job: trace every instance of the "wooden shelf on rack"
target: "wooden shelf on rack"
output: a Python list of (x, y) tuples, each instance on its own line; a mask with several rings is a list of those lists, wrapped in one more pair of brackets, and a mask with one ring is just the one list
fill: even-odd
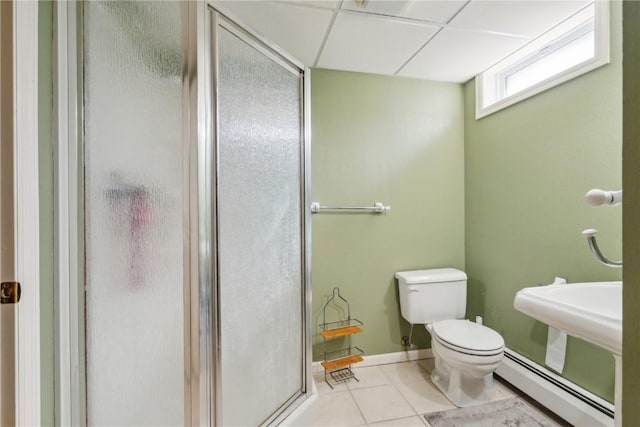
[(321, 365), (326, 369), (324, 370), (330, 371), (346, 367), (352, 364), (357, 363), (363, 361), (363, 357), (359, 355), (350, 355), (345, 357), (337, 359), (326, 361), (321, 362)]
[(322, 331), (320, 333), (324, 338), (329, 339), (348, 335), (356, 333), (362, 332), (362, 328), (358, 326), (349, 326), (333, 329)]

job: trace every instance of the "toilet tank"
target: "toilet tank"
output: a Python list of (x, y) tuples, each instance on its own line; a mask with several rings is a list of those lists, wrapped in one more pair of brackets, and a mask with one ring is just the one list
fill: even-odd
[(443, 320), (464, 318), (466, 309), (466, 287), (467, 275), (462, 271), (451, 268), (434, 269), (399, 272), (395, 275), (399, 283), (399, 289), (401, 312), (402, 316), (409, 322), (413, 324), (428, 324)]

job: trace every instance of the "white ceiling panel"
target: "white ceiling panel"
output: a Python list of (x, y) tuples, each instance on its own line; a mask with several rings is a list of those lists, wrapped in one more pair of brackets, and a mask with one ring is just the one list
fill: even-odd
[(468, 2), (465, 0), (457, 0), (435, 1), (414, 1), (410, 3), (401, 16), (416, 19), (440, 23), (446, 23)]
[(450, 22), (451, 26), (516, 34), (531, 37), (536, 37), (588, 4), (590, 0), (508, 0), (504, 1), (488, 0), (473, 0)]
[[(307, 6), (327, 8), (330, 9), (336, 8), (339, 2), (338, 0), (296, 0), (290, 2), (294, 3)], [(288, 1), (286, 0), (277, 0), (280, 1)]]
[(467, 2), (467, 0), (416, 0), (412, 1), (398, 0), (369, 0), (362, 6), (358, 4), (355, 0), (345, 0), (340, 9), (410, 18), (439, 23), (447, 23)]
[(319, 60), (318, 67), (332, 69), (383, 74), (392, 74), (437, 31), (435, 28), (399, 22), (378, 17), (364, 16), (349, 13), (338, 15)]
[(250, 1), (219, 1), (215, 2), (236, 16), (238, 20), (250, 27), (308, 66), (312, 66), (314, 62), (332, 15), (332, 11), (328, 9), (311, 8), (278, 2)]
[(410, 0), (368, 0), (363, 3), (356, 2), (355, 0), (344, 0), (341, 9), (386, 15), (399, 16), (404, 12), (411, 2)]
[(444, 29), (434, 37), (432, 41), (413, 58), (398, 74), (400, 76), (461, 83), (465, 82), (477, 74), (485, 70), (489, 67), (525, 44), (526, 40), (489, 34)]
[[(452, 82), (463, 82), (483, 71), (590, 3), (588, 0), (367, 0), (362, 8), (355, 0), (253, 0), (246, 1), (225, 0), (216, 2), (266, 39), (273, 42), (308, 66), (359, 72), (392, 75), (407, 61), (411, 61), (397, 74), (401, 76)], [(438, 23), (444, 26), (437, 35)], [(432, 26), (412, 20), (431, 22)], [(433, 36), (433, 40), (416, 53)], [(320, 52), (318, 63), (314, 63)]]

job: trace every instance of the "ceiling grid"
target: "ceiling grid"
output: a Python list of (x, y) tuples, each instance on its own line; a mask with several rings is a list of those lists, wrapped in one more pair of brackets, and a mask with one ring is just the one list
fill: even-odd
[(593, 0), (363, 0), (300, 0), (296, 1), (272, 0), (238, 1), (224, 0), (215, 2), (266, 38), (271, 40), (310, 67), (362, 72), (462, 83), (478, 74), (584, 7)]
[(317, 67), (318, 62), (321, 55), (324, 49), (327, 40), (335, 22), (338, 12), (342, 5), (344, 0), (339, 0), (339, 1), (334, 8), (330, 23), (329, 24), (326, 31), (321, 44), (320, 48), (316, 54), (315, 59), (313, 63), (313, 67)]

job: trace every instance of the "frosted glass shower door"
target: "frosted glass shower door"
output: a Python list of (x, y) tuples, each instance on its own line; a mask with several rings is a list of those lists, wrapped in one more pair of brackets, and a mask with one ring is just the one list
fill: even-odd
[(217, 56), (218, 60), (217, 93), (218, 134), (217, 147), (218, 277), (220, 336), (222, 425), (259, 425), (266, 421), (287, 403), (301, 394), (304, 386), (304, 307), (302, 196), (303, 192), (302, 165), (301, 71), (289, 66), (240, 30), (228, 23), (217, 27)]
[(89, 425), (182, 426), (185, 422), (185, 385), (183, 269), (183, 241), (182, 94), (182, 5), (178, 2), (93, 2), (84, 2), (84, 120), (86, 287), (86, 366), (87, 420)]

